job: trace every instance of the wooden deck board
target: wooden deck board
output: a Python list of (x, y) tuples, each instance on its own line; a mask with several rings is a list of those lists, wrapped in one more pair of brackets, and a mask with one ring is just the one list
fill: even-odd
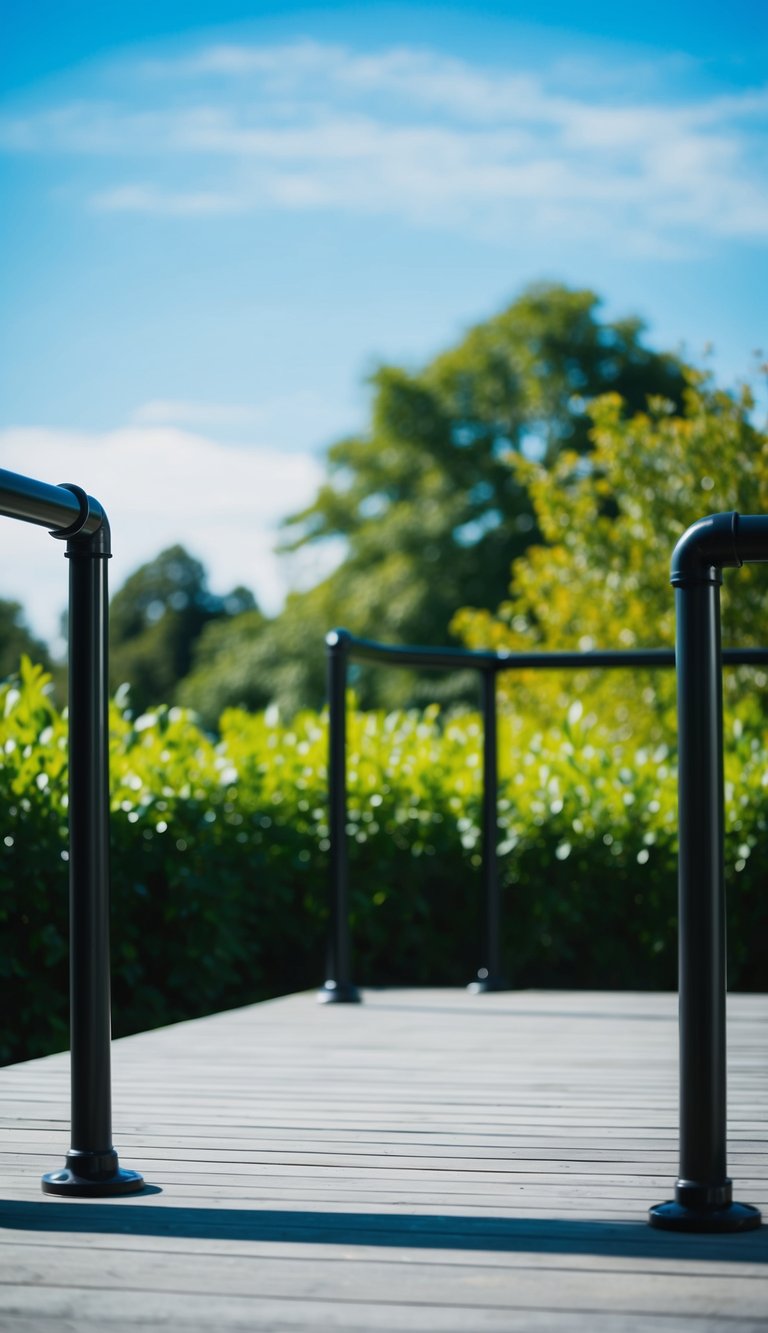
[[(677, 1028), (674, 996), (528, 992), (472, 997), (460, 991), (367, 991), (363, 1006), (320, 1007), (311, 995), (293, 996), (114, 1043), (114, 1138), (123, 1165), (141, 1170), (153, 1192), (119, 1200), (60, 1201), (40, 1194), (39, 1175), (62, 1164), (68, 1144), (68, 1057), (56, 1056), (0, 1071), (0, 1328), (6, 1333), (83, 1331), (250, 1329), (272, 1333), (401, 1330), (418, 1333), (542, 1332), (642, 1333), (768, 1331), (768, 1229), (740, 1237), (689, 1237), (651, 1231), (645, 1221), (648, 1206), (671, 1194), (677, 1163)], [(768, 996), (729, 998), (729, 1161), (739, 1198), (768, 1208)]]

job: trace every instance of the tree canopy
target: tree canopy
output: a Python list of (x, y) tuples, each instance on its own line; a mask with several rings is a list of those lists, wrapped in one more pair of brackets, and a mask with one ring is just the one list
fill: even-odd
[(110, 607), (110, 673), (114, 687), (127, 681), (131, 688), (132, 703), (139, 711), (152, 704), (174, 700), (177, 685), (189, 672), (196, 643), (208, 622), (253, 612), (256, 604), (252, 594), (239, 586), (224, 598), (210, 593), (204, 566), (180, 545), (173, 545), (135, 571), (115, 594)]
[[(505, 310), (478, 325), (420, 369), (382, 365), (372, 376), (368, 428), (329, 447), (326, 478), (311, 505), (285, 519), (283, 550), (320, 551), (325, 542), (342, 540), (345, 554), (334, 571), (307, 591), (293, 593), (275, 619), (264, 618), (248, 589), (236, 588), (226, 598), (211, 593), (202, 563), (177, 544), (136, 570), (116, 594), (111, 607), (112, 682), (130, 682), (134, 709), (171, 701), (192, 706), (212, 730), (225, 707), (259, 708), (276, 700), (288, 715), (325, 701), (324, 635), (334, 624), (383, 641), (440, 644), (458, 640), (473, 648), (631, 647), (673, 642), (673, 602), (668, 589), (668, 559), (675, 540), (696, 516), (722, 508), (764, 513), (768, 504), (768, 437), (756, 426), (749, 392), (727, 393), (672, 355), (647, 348), (639, 320), (605, 320), (594, 292), (544, 284), (529, 288)], [(671, 701), (671, 680), (635, 674), (577, 680), (586, 700), (600, 701), (619, 734), (640, 711), (650, 709), (661, 727)], [(363, 707), (464, 698), (467, 679), (371, 669), (354, 683)], [(739, 644), (761, 643), (768, 605), (768, 572), (752, 565), (739, 575), (738, 595), (725, 601), (725, 634)], [(0, 603), (0, 669), (13, 671), (20, 651), (43, 658), (15, 603)], [(515, 680), (516, 697), (543, 717), (567, 706), (575, 683)]]
[[(130, 680), (136, 707), (177, 699), (195, 708), (211, 728), (224, 706), (260, 707), (274, 699), (289, 713), (321, 704), (325, 695), (323, 636), (334, 624), (388, 642), (486, 644), (608, 642), (598, 619), (609, 579), (623, 578), (614, 615), (624, 639), (657, 644), (669, 629), (669, 602), (657, 600), (658, 616), (639, 609), (655, 604), (635, 567), (640, 557), (625, 533), (642, 529), (655, 554), (667, 550), (670, 523), (684, 527), (701, 499), (684, 482), (704, 415), (735, 431), (733, 412), (748, 431), (748, 409), (726, 395), (720, 399), (673, 355), (647, 348), (639, 320), (606, 320), (594, 292), (545, 283), (527, 289), (505, 310), (478, 325), (420, 369), (382, 365), (372, 376), (368, 428), (329, 447), (326, 478), (311, 505), (285, 519), (283, 550), (321, 551), (325, 542), (342, 540), (345, 554), (335, 570), (308, 590), (290, 595), (280, 615), (268, 621), (242, 588), (223, 599), (211, 595), (203, 566), (181, 547), (170, 548), (132, 575), (112, 603), (112, 671), (114, 683)], [(363, 706), (465, 697), (466, 679), (370, 669), (356, 683)], [(643, 467), (661, 468), (665, 453), (674, 463), (675, 518), (624, 520), (642, 488), (651, 496), (657, 483), (642, 473)], [(594, 550), (593, 572), (584, 573), (585, 548)], [(637, 582), (636, 609), (622, 607)]]
[[(502, 313), (474, 327), (455, 345), (417, 372), (386, 365), (373, 374), (371, 420), (367, 432), (337, 442), (328, 451), (328, 476), (310, 507), (286, 519), (284, 549), (293, 550), (341, 537), (346, 542), (346, 557), (326, 581), (285, 609), (288, 621), (307, 615), (310, 624), (322, 605), (326, 625), (343, 624), (358, 634), (393, 642), (446, 644), (457, 606), (496, 607), (507, 592), (510, 562), (541, 537), (525, 474), (510, 465), (510, 457), (536, 457), (550, 467), (564, 448), (583, 452), (590, 447), (588, 401), (609, 390), (619, 395), (628, 414), (644, 407), (649, 396), (662, 396), (680, 409), (684, 390), (684, 369), (675, 357), (646, 348), (639, 320), (601, 320), (597, 295), (556, 285), (538, 285), (527, 290)], [(414, 695), (414, 677), (378, 675), (362, 697), (398, 703)], [(285, 671), (306, 681), (305, 703), (317, 703), (298, 636), (294, 636), (299, 656), (286, 661)]]
[[(452, 625), (468, 647), (512, 650), (672, 646), (674, 642), (674, 602), (669, 581), (670, 556), (677, 540), (691, 523), (703, 515), (735, 509), (745, 513), (768, 512), (768, 435), (753, 422), (753, 400), (747, 388), (733, 394), (715, 388), (705, 376), (691, 373), (681, 412), (665, 398), (652, 398), (646, 410), (627, 417), (623, 400), (615, 393), (596, 400), (590, 408), (592, 450), (586, 457), (568, 449), (549, 466), (518, 458), (513, 467), (530, 494), (543, 540), (513, 562), (509, 593), (493, 613), (481, 608), (460, 610)], [(625, 672), (581, 673), (575, 684), (605, 723), (612, 722), (618, 734), (646, 725), (640, 719), (663, 718), (675, 701), (673, 673)], [(723, 599), (723, 642), (744, 647), (765, 645), (768, 620), (768, 568), (755, 563), (726, 578)], [(574, 677), (547, 679), (530, 675), (506, 684), (517, 705), (556, 721), (574, 697)], [(746, 677), (743, 671), (725, 675), (730, 689), (737, 690)]]
[(0, 599), (0, 680), (6, 679), (11, 675), (17, 673), (22, 655), (26, 655), (49, 670), (50, 662), (46, 646), (29, 630), (22, 607), (17, 601)]

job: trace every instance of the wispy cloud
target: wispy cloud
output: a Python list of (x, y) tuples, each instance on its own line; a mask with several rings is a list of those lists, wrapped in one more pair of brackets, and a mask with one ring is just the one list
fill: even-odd
[(125, 184), (94, 193), (88, 202), (96, 211), (196, 218), (229, 215), (246, 211), (248, 207), (247, 201), (237, 194), (211, 191), (182, 191), (172, 192), (151, 184)]
[(100, 186), (87, 192), (90, 206), (105, 212), (204, 218), (267, 210), (329, 210), (396, 218), (423, 226), (447, 227), (515, 241), (535, 234), (588, 238), (619, 251), (680, 254), (687, 245), (730, 237), (758, 240), (768, 237), (767, 87), (693, 101), (666, 96), (633, 95), (630, 69), (620, 96), (614, 79), (593, 89), (557, 73), (499, 72), (425, 50), (401, 48), (369, 55), (334, 45), (306, 41), (284, 46), (216, 45), (173, 60), (146, 62), (125, 73), (120, 99), (48, 107), (0, 120), (0, 146), (9, 152), (72, 154), (100, 159)]
[(323, 440), (340, 435), (353, 424), (341, 417), (337, 405), (319, 392), (297, 386), (290, 394), (271, 394), (257, 403), (235, 403), (170, 399), (153, 400), (140, 405), (132, 415), (132, 425), (144, 427), (170, 427), (213, 435), (218, 440), (225, 439), (227, 443), (271, 452), (281, 450), (299, 454), (316, 451)]
[[(277, 611), (296, 571), (274, 552), (280, 518), (312, 500), (320, 481), (323, 467), (313, 455), (265, 447), (237, 448), (210, 436), (165, 425), (135, 425), (99, 434), (39, 428), (12, 428), (0, 431), (0, 462), (4, 468), (56, 482), (69, 479), (85, 486), (105, 504), (113, 530), (114, 557), (109, 570), (113, 586), (118, 587), (134, 568), (174, 542), (182, 542), (207, 565), (213, 586), (221, 593), (242, 582), (253, 589), (266, 610)], [(58, 615), (66, 600), (66, 579), (55, 544), (41, 542), (39, 532), (7, 523), (0, 525), (0, 595), (23, 601), (33, 624), (45, 635), (55, 635)], [(315, 562), (314, 580), (323, 574)]]
[(193, 400), (152, 400), (138, 407), (134, 414), (134, 422), (139, 425), (162, 425), (185, 426), (200, 430), (232, 429), (249, 432), (264, 427), (265, 410), (246, 404), (218, 403)]

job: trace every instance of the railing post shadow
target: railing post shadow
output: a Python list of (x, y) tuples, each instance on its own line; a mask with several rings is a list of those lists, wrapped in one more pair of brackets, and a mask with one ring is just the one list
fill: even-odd
[(358, 989), (351, 980), (348, 887), (347, 811), (346, 788), (346, 703), (349, 636), (345, 630), (333, 630), (326, 637), (328, 698), (328, 776), (329, 798), (329, 916), (326, 964), (326, 979), (317, 996), (320, 1003), (359, 1003), (361, 999)]
[(672, 581), (676, 589), (679, 792), (679, 1019), (680, 1109), (679, 1170), (674, 1199), (652, 1207), (648, 1216), (652, 1227), (695, 1232), (737, 1232), (760, 1226), (760, 1212), (751, 1205), (734, 1202), (727, 1172), (726, 1045), (726, 981), (722, 692), (722, 661), (720, 631), (720, 588), (723, 567), (741, 565), (744, 559), (768, 559), (768, 520), (762, 520), (762, 554), (749, 556), (749, 543), (741, 544), (738, 514), (719, 514), (692, 526), (678, 543), (672, 561)]
[(503, 974), (501, 935), (501, 893), (498, 860), (498, 724), (496, 672), (492, 667), (480, 671), (482, 696), (483, 734), (482, 848), (483, 931), (482, 938), (482, 961), (475, 978), (466, 989), (476, 994), (508, 990), (508, 984)]

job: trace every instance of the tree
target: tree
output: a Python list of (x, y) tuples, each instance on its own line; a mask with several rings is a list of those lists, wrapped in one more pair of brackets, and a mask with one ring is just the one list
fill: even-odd
[[(673, 646), (674, 640), (674, 601), (669, 581), (670, 556), (677, 539), (695, 519), (718, 511), (768, 512), (768, 435), (752, 422), (753, 400), (747, 388), (731, 394), (715, 388), (707, 377), (690, 373), (682, 412), (665, 398), (652, 398), (647, 411), (627, 416), (625, 403), (616, 393), (597, 400), (590, 409), (592, 450), (586, 457), (570, 450), (560, 454), (551, 467), (518, 458), (514, 467), (530, 494), (543, 540), (512, 563), (510, 593), (495, 611), (464, 609), (454, 618), (454, 629), (469, 647), (512, 650)], [(544, 723), (561, 718), (576, 694), (620, 738), (655, 727), (661, 735), (674, 712), (674, 673), (620, 671), (558, 675), (548, 680), (539, 673), (507, 679), (506, 688), (516, 707), (538, 713)], [(768, 569), (750, 563), (733, 579), (726, 578), (723, 599), (723, 642), (744, 647), (765, 645), (768, 620)], [(739, 691), (750, 674), (726, 673), (727, 689)]]
[(205, 567), (179, 544), (165, 550), (132, 574), (114, 597), (110, 609), (110, 670), (113, 686), (129, 682), (133, 706), (140, 711), (152, 704), (173, 701), (178, 684), (190, 671), (194, 647), (205, 626), (212, 621), (255, 610), (254, 596), (245, 588), (237, 588), (225, 598), (209, 592)]
[(203, 629), (194, 647), (191, 670), (180, 683), (177, 693), (177, 702), (193, 709), (199, 716), (201, 723), (210, 730), (215, 730), (222, 712), (227, 708), (236, 707), (254, 710), (264, 709), (273, 696), (259, 668), (259, 649), (267, 622), (258, 609), (251, 609), (231, 618), (210, 621)]
[(242, 706), (255, 710), (276, 702), (285, 715), (290, 716), (307, 707), (320, 708), (326, 698), (324, 636), (332, 622), (332, 611), (325, 598), (325, 585), (307, 593), (290, 595), (281, 614), (273, 620), (266, 620), (256, 612), (248, 612), (233, 619), (216, 622), (206, 627), (196, 647), (192, 670), (178, 689), (178, 701), (194, 709), (208, 729), (215, 730), (223, 708)]
[(50, 661), (48, 651), (44, 643), (35, 637), (28, 628), (22, 606), (16, 601), (0, 599), (0, 679), (5, 679), (18, 672), (21, 655), (26, 655), (34, 662), (50, 671)]
[[(303, 603), (313, 609), (320, 600), (328, 611), (326, 627), (341, 623), (357, 633), (393, 642), (446, 643), (455, 608), (468, 604), (491, 609), (505, 596), (510, 562), (540, 536), (525, 474), (510, 466), (510, 457), (535, 453), (549, 467), (564, 447), (582, 452), (589, 448), (588, 400), (608, 390), (617, 391), (630, 412), (644, 407), (647, 396), (662, 394), (679, 408), (685, 381), (677, 359), (645, 348), (639, 321), (603, 322), (598, 317), (599, 299), (591, 292), (543, 284), (528, 290), (504, 312), (470, 330), (461, 342), (417, 373), (384, 366), (373, 377), (372, 419), (368, 433), (333, 444), (328, 455), (328, 477), (311, 506), (287, 519), (285, 549), (292, 550), (341, 537), (348, 547), (340, 567)], [(377, 687), (364, 692), (363, 699), (398, 702), (418, 696), (412, 675), (379, 675)], [(297, 643), (298, 660), (319, 648), (308, 640)], [(426, 688), (435, 695), (435, 677)], [(300, 616), (295, 602), (289, 617)]]
[[(684, 373), (677, 359), (645, 348), (639, 322), (601, 320), (598, 298), (591, 292), (544, 284), (528, 290), (505, 311), (470, 330), (460, 342), (418, 371), (385, 366), (374, 374), (370, 428), (361, 435), (339, 441), (328, 452), (328, 476), (310, 507), (286, 520), (284, 549), (315, 548), (341, 537), (347, 550), (338, 568), (310, 590), (290, 596), (282, 613), (270, 622), (251, 615), (226, 620), (212, 604), (201, 566), (177, 547), (134, 575), (114, 603), (115, 679), (132, 679), (137, 703), (177, 697), (197, 708), (210, 726), (223, 704), (277, 701), (286, 712), (321, 704), (325, 694), (324, 634), (337, 624), (358, 634), (393, 642), (446, 644), (457, 607), (496, 608), (506, 595), (510, 563), (543, 537), (529, 489), (534, 475), (512, 465), (512, 459), (537, 458), (550, 469), (564, 450), (585, 456), (590, 448), (588, 400), (609, 390), (622, 395), (620, 413), (633, 414), (655, 394), (683, 412)], [(364, 706), (466, 697), (466, 677), (366, 669), (355, 683)]]

